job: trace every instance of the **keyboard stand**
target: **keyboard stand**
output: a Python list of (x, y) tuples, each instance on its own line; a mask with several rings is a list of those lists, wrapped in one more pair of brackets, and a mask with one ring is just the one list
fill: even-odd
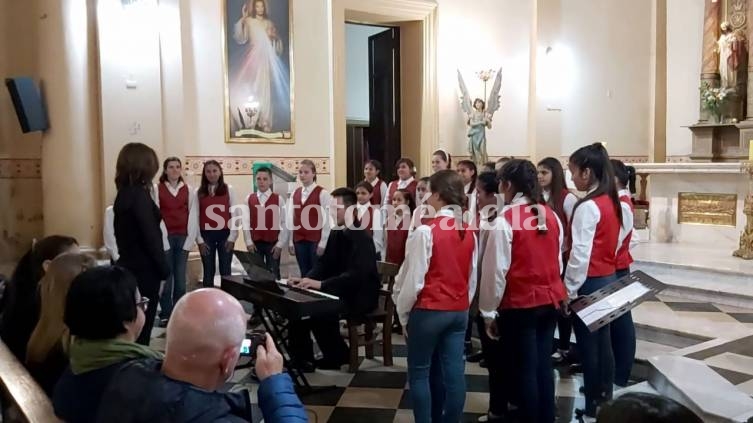
[(283, 357), (284, 365), (294, 382), (296, 387), (296, 391), (299, 396), (331, 390), (336, 388), (336, 386), (322, 386), (312, 387), (309, 382), (304, 372), (298, 367), (294, 366), (294, 362), (289, 345), (289, 323), (283, 325), (277, 321), (272, 311), (262, 306), (258, 305), (256, 306), (260, 311), (263, 325), (269, 334), (271, 335), (276, 347)]

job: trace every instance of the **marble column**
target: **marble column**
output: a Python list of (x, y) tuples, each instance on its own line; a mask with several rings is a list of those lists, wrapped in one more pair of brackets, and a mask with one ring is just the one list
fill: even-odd
[(95, 23), (96, 0), (39, 0), (40, 21), (39, 28), (39, 66), (42, 88), (47, 104), (50, 128), (44, 135), (42, 141), (42, 183), (44, 226), (45, 235), (62, 234), (76, 237), (83, 249), (97, 248), (101, 243), (101, 223), (103, 219), (103, 210), (101, 202), (102, 184), (100, 169), (99, 132), (96, 62), (97, 57)]
[[(715, 50), (717, 41), (720, 33), (720, 22), (721, 0), (705, 0), (702, 54), (701, 84), (705, 82), (714, 87), (718, 87), (720, 83), (719, 64), (719, 59), (718, 54)], [(704, 122), (708, 121), (709, 115), (699, 103), (700, 111), (700, 122)]]

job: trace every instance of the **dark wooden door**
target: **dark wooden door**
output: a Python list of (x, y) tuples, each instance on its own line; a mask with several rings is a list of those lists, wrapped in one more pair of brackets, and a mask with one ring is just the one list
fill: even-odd
[(383, 178), (390, 180), (395, 178), (394, 165), (401, 155), (400, 90), (400, 45), (399, 28), (390, 28), (385, 31), (369, 37), (369, 70), (370, 118), (368, 136), (366, 140), (366, 150), (369, 159), (379, 160), (383, 165)]

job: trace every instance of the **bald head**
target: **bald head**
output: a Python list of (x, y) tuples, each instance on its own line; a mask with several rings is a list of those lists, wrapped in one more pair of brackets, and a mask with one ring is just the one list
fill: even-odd
[(232, 296), (218, 289), (209, 288), (193, 291), (183, 296), (175, 306), (167, 328), (167, 338), (166, 353), (168, 357), (176, 355), (182, 356), (184, 360), (200, 359), (205, 360), (220, 356), (224, 351), (230, 348), (238, 348), (245, 336), (246, 324), (246, 316), (241, 304)]

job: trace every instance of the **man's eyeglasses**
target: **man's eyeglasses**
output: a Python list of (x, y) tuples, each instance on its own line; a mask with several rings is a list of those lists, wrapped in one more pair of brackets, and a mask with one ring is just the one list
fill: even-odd
[(142, 309), (142, 311), (146, 312), (147, 309), (150, 301), (149, 298), (145, 297), (142, 296), (140, 300), (137, 303), (136, 301), (136, 306)]

